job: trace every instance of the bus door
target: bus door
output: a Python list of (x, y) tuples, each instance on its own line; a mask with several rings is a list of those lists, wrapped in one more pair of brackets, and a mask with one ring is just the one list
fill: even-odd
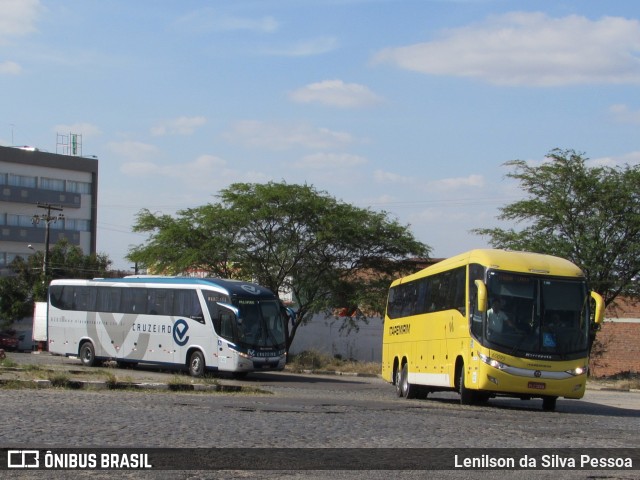
[(199, 295), (195, 289), (176, 289), (174, 292), (173, 305), (173, 311), (174, 315), (172, 328), (169, 337), (169, 341), (173, 347), (174, 351), (174, 362), (182, 364), (188, 361), (187, 352), (191, 347), (195, 347), (201, 350), (205, 356), (205, 363), (209, 366), (211, 362), (210, 357), (210, 353), (213, 347), (214, 339), (210, 325), (207, 325)]
[(238, 324), (239, 310), (235, 307), (225, 303), (217, 302), (218, 309), (215, 323), (215, 327), (219, 335), (217, 343), (217, 349), (218, 369), (225, 370), (235, 368), (234, 362), (236, 358), (236, 354), (231, 348), (229, 344), (235, 344), (238, 337)]

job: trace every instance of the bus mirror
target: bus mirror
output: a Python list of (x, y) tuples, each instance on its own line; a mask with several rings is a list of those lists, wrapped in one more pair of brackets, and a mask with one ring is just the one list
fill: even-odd
[(478, 279), (474, 282), (477, 288), (477, 308), (478, 312), (483, 312), (487, 311), (487, 290), (485, 285), (483, 281)]
[(596, 292), (592, 291), (591, 296), (595, 302), (595, 306), (594, 319), (595, 324), (599, 324), (602, 322), (604, 315), (604, 301), (602, 296)]

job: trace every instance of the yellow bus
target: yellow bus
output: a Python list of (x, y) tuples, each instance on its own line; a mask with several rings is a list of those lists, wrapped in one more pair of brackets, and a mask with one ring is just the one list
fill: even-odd
[(382, 377), (396, 386), (398, 397), (425, 398), (431, 391), (458, 391), (462, 404), (484, 403), (490, 398), (503, 395), (525, 399), (542, 398), (544, 410), (555, 410), (557, 397), (580, 399), (584, 394), (587, 376), (590, 335), (604, 315), (604, 301), (598, 293), (589, 292), (583, 272), (568, 260), (541, 254), (488, 249), (477, 249), (447, 259), (406, 277), (395, 280), (390, 286), (384, 323), (382, 358)]

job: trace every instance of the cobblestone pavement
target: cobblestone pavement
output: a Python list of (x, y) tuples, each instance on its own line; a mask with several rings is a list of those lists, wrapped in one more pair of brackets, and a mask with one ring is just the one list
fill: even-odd
[[(29, 389), (0, 389), (3, 422), (0, 428), (1, 446), (8, 448), (115, 447), (249, 448), (264, 447), (301, 448), (398, 448), (399, 455), (406, 448), (489, 448), (494, 447), (599, 448), (640, 447), (640, 393), (589, 390), (582, 401), (559, 399), (557, 412), (541, 412), (540, 400), (524, 401), (508, 399), (492, 400), (488, 406), (460, 406), (457, 395), (445, 393), (429, 396), (430, 400), (408, 400), (395, 397), (393, 387), (378, 378), (280, 374), (252, 375), (245, 382), (222, 378), (218, 382), (252, 387), (252, 393), (228, 393), (109, 390)], [(156, 472), (142, 478), (389, 478), (389, 472), (239, 472)], [(554, 478), (595, 478), (601, 472), (607, 479), (640, 477), (639, 470), (632, 472), (555, 471)], [(437, 478), (503, 478), (500, 472), (459, 472), (439, 471)], [(145, 370), (131, 370), (138, 380), (169, 382), (174, 374)], [(514, 471), (507, 478), (549, 478), (549, 472)], [(107, 478), (106, 472), (74, 472), (74, 478)], [(403, 478), (427, 478), (425, 472), (392, 472)], [(68, 359), (47, 360), (42, 356), (44, 366), (56, 360), (74, 370), (78, 362)], [(109, 478), (140, 478), (141, 473), (124, 473), (116, 477), (110, 472)], [(20, 473), (21, 478), (36, 478), (34, 473)]]

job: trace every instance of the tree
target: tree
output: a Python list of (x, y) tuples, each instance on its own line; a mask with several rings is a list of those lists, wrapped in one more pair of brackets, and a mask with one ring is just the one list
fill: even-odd
[(33, 312), (33, 305), (35, 301), (45, 301), (48, 285), (52, 279), (65, 278), (90, 278), (107, 276), (107, 270), (111, 263), (107, 256), (100, 254), (84, 255), (80, 247), (70, 244), (67, 239), (62, 239), (52, 247), (49, 257), (49, 278), (43, 278), (43, 268), (44, 256), (42, 252), (37, 252), (26, 259), (17, 256), (9, 267), (14, 275), (0, 278), (0, 317), (8, 324), (29, 315)]
[(407, 227), (389, 218), (387, 212), (376, 212), (340, 202), (311, 186), (272, 182), (265, 184), (235, 183), (218, 194), (219, 202), (177, 212), (176, 218), (143, 210), (139, 212), (133, 231), (151, 233), (147, 243), (130, 249), (128, 259), (164, 272), (177, 273), (192, 270), (203, 271), (212, 276), (254, 280), (276, 292), (291, 291), (296, 301), (297, 314), (289, 336), (289, 346), (299, 326), (308, 322), (312, 314), (339, 307), (359, 312), (361, 318), (366, 317), (363, 311), (383, 312), (389, 281), (406, 267), (405, 260), (410, 256), (426, 257), (431, 250), (412, 236)]
[(491, 228), (479, 228), (472, 231), (478, 234), (489, 236), (493, 247), (546, 253), (570, 259), (582, 269), (591, 287), (603, 295), (607, 306), (620, 295), (639, 298), (638, 275), (640, 271), (640, 166), (611, 167), (586, 165), (586, 158), (572, 150), (554, 149), (548, 155), (548, 161), (538, 166), (531, 166), (519, 159), (505, 163), (514, 170), (506, 176), (517, 180), (529, 197), (501, 208), (499, 219), (528, 223), (522, 230)]

